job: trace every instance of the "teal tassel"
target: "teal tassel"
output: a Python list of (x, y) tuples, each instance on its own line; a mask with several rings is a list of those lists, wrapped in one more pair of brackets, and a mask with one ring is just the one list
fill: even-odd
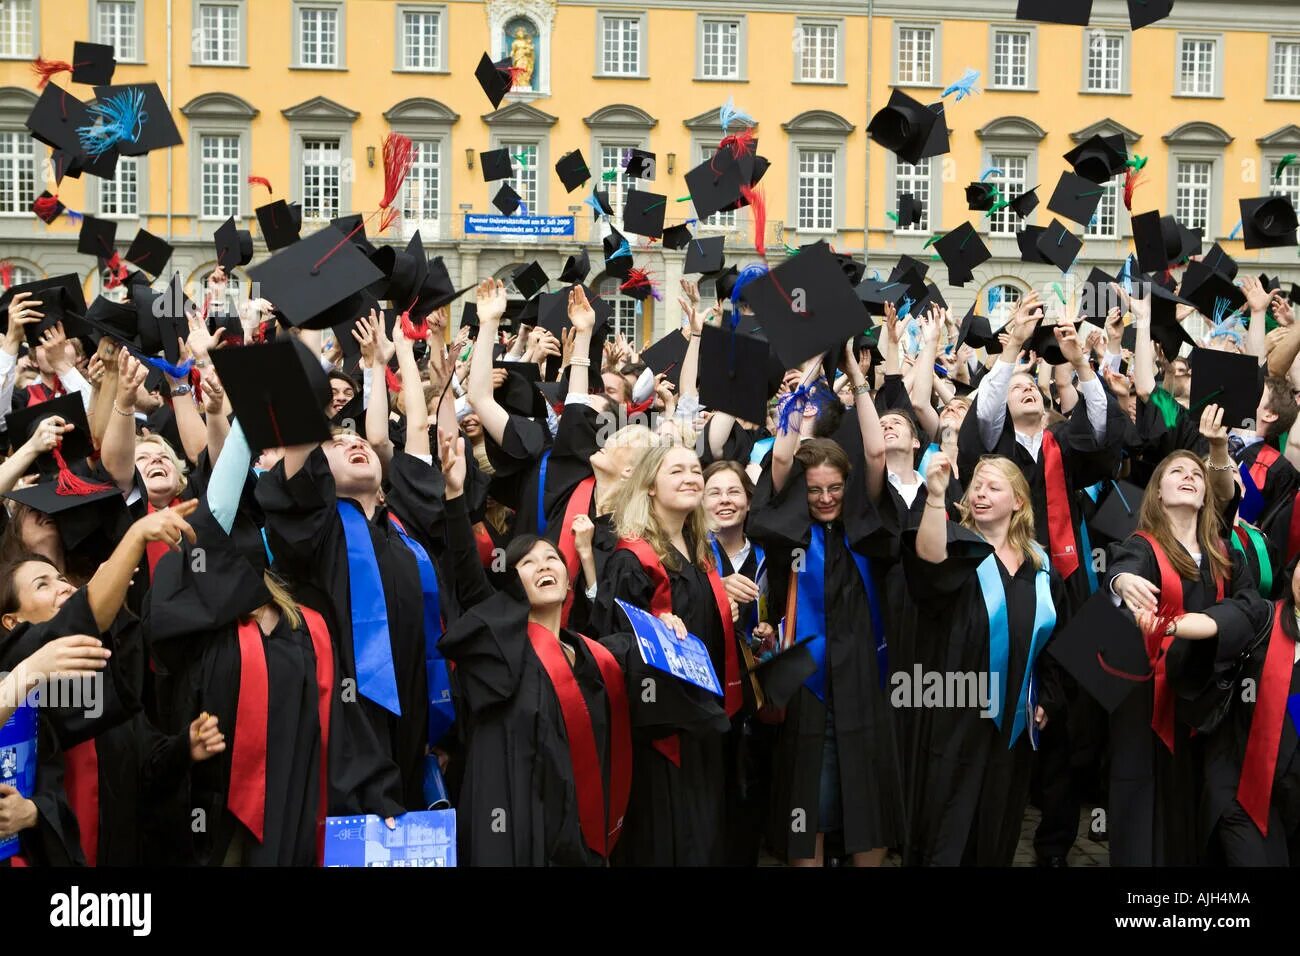
[(941, 98), (945, 98), (952, 93), (957, 93), (956, 100), (958, 103), (969, 96), (981, 92), (975, 85), (980, 76), (980, 71), (969, 67), (959, 79), (944, 89)]
[(130, 88), (88, 108), (99, 120), (92, 125), (79, 127), (77, 131), (82, 149), (96, 159), (120, 143), (137, 143), (148, 117), (143, 109), (145, 97), (144, 91), (137, 88)]

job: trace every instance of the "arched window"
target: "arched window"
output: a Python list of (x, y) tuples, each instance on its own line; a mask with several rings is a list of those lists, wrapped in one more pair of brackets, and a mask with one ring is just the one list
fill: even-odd
[(2, 265), (8, 268), (8, 287), (18, 286), (35, 281), (42, 277), (35, 269), (25, 264), (5, 260)]
[[(238, 273), (232, 271), (227, 277), (226, 291), (224, 306), (227, 314), (234, 314), (243, 298), (244, 287), (242, 278)], [(201, 305), (201, 301), (206, 292), (208, 280), (214, 270), (209, 268), (204, 270), (198, 278), (193, 293), (197, 298), (195, 303)]]
[(613, 313), (609, 321), (609, 333), (608, 338), (612, 340), (616, 335), (621, 334), (638, 348), (641, 341), (641, 303), (629, 296), (622, 294), (619, 290), (620, 280), (615, 277), (608, 277), (601, 281), (597, 288), (599, 296), (610, 303), (613, 308)]
[(985, 311), (990, 321), (990, 326), (995, 330), (1000, 329), (1011, 317), (1025, 293), (1018, 285), (1005, 282), (990, 285), (982, 295), (979, 304)]

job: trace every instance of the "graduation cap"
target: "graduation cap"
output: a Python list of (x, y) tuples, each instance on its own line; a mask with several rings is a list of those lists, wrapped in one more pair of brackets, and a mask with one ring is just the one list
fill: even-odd
[(509, 150), (504, 147), (479, 153), (481, 171), (485, 182), (507, 179), (511, 178), (514, 174), (513, 164)]
[(724, 266), (724, 236), (694, 238), (688, 243), (683, 272), (690, 274), (696, 273), (705, 274), (720, 272)]
[(82, 322), (89, 328), (88, 336), (95, 343), (105, 335), (124, 341), (135, 341), (138, 336), (139, 323), (137, 310), (132, 302), (117, 302), (100, 295), (90, 303)]
[(1136, 30), (1156, 22), (1169, 16), (1173, 7), (1173, 0), (1127, 0), (1128, 11), (1131, 29)]
[(907, 273), (916, 273), (918, 283), (928, 274), (929, 264), (905, 254), (899, 258), (889, 277), (890, 281), (904, 277)]
[(119, 155), (116, 150), (108, 150), (98, 156), (93, 157), (77, 148), (71, 151), (55, 147), (51, 154), (50, 161), (56, 182), (61, 181), (64, 176), (79, 179), (83, 173), (106, 179), (115, 179)]
[(705, 325), (700, 344), (700, 368), (708, 370), (708, 374), (699, 377), (700, 402), (706, 407), (727, 413), (747, 422), (761, 422), (765, 420), (767, 403), (770, 396), (767, 368), (769, 344), (761, 339), (711, 325)]
[(111, 84), (116, 65), (113, 45), (101, 44), (84, 41), (74, 41), (71, 76), (71, 82), (94, 86)]
[(905, 228), (919, 225), (924, 215), (924, 204), (911, 193), (904, 193), (899, 196), (897, 213), (900, 227)]
[(1054, 265), (1063, 272), (1068, 272), (1077, 258), (1083, 246), (1082, 240), (1071, 233), (1060, 220), (1054, 219), (1050, 226), (1040, 235), (1037, 241), (1038, 250), (1045, 260)]
[(1064, 157), (1078, 176), (1097, 184), (1106, 183), (1124, 170), (1127, 160), (1127, 144), (1122, 134), (1107, 136), (1095, 134), (1065, 154)]
[(264, 262), (248, 269), (250, 280), (261, 284), (262, 296), (272, 302), (292, 327), (323, 329), (358, 316), (363, 303), (360, 293), (383, 276), (354, 243), (346, 241), (345, 235), (332, 226), (326, 226), (317, 232), (281, 250)]
[(1190, 396), (1191, 408), (1198, 412), (1207, 404), (1216, 404), (1224, 409), (1223, 425), (1229, 428), (1254, 427), (1254, 420), (1263, 386), (1256, 356), (1196, 347), (1191, 354), (1189, 362), (1193, 370)]
[(1243, 230), (1242, 236), (1246, 249), (1272, 248), (1297, 245), (1297, 213), (1289, 197), (1282, 195), (1239, 200)]
[(588, 251), (584, 246), (577, 254), (568, 257), (559, 277), (560, 282), (570, 284), (581, 284), (585, 281), (591, 270), (591, 266)]
[(135, 286), (132, 291), (132, 298), (136, 306), (140, 349), (152, 357), (162, 350), (166, 362), (174, 366), (180, 363), (180, 351), (178, 338), (184, 338), (188, 330), (187, 307), (192, 308), (193, 304), (185, 294), (183, 279), (178, 271), (163, 291), (155, 291), (146, 286)]
[(1047, 206), (1048, 209), (1084, 226), (1089, 224), (1094, 215), (1106, 188), (1073, 173), (1065, 172), (1061, 177)]
[(1130, 616), (1113, 605), (1110, 594), (1103, 588), (1087, 600), (1045, 649), (1109, 714), (1115, 712), (1136, 689), (1144, 686), (1151, 673), (1151, 667), (1142, 634)]
[(1034, 21), (1084, 26), (1089, 24), (1093, 0), (1018, 0), (1016, 16), (1016, 20)]
[[(30, 301), (38, 301), (42, 303), (38, 308), (46, 317), (24, 327), (25, 339), (31, 347), (39, 346), (41, 334), (71, 316), (81, 317), (87, 312), (80, 279), (76, 274), (62, 274), (12, 286), (0, 295), (0, 328), (8, 329), (8, 307), (13, 298), (20, 292), (32, 293)], [(70, 335), (77, 334), (65, 324), (65, 332)]]
[(59, 458), (66, 462), (76, 462), (94, 456), (95, 450), (81, 393), (73, 392), (12, 411), (5, 417), (5, 430), (11, 449), (16, 450), (30, 438), (40, 423), (52, 417), (57, 417), (75, 427), (63, 436), (57, 448), (58, 456), (53, 452), (41, 452), (36, 459), (38, 473), (46, 476), (58, 474), (62, 468)]
[(93, 121), (89, 109), (80, 99), (53, 83), (49, 83), (41, 93), (26, 120), (26, 125), (36, 139), (48, 146), (63, 151), (69, 159), (89, 158), (82, 146), (78, 129), (92, 125)]
[(656, 177), (656, 157), (654, 153), (637, 148), (631, 148), (631, 153), (625, 168), (625, 173), (628, 178), (654, 181)]
[(936, 250), (948, 267), (949, 284), (960, 286), (973, 279), (973, 269), (989, 260), (992, 255), (969, 222), (964, 222), (956, 228), (944, 235), (935, 245)]
[(47, 225), (52, 224), (67, 208), (55, 195), (45, 190), (32, 203), (30, 210)]
[(215, 231), (214, 238), (218, 263), (228, 275), (234, 267), (246, 265), (252, 260), (254, 251), (251, 231), (238, 229), (235, 219), (231, 217)]
[(675, 250), (685, 249), (692, 239), (692, 234), (688, 225), (684, 223), (665, 228), (661, 238), (664, 248)]
[[(417, 322), (441, 306), (449, 304), (473, 289), (473, 285), (459, 289), (455, 288), (442, 256), (438, 256), (427, 262), (427, 269), (417, 302), (410, 310), (412, 319)], [(507, 319), (504, 315), (500, 326), (505, 327)]]
[(865, 274), (866, 264), (853, 258), (851, 254), (833, 253), (833, 256), (839, 264), (842, 271), (851, 284), (855, 286), (861, 281)]
[[(105, 148), (114, 148), (123, 156), (143, 155), (153, 150), (183, 145), (183, 139), (173, 120), (170, 108), (157, 83), (146, 82), (127, 85), (106, 85), (94, 87), (97, 102), (87, 109), (99, 119), (89, 131), (83, 129), (81, 138), (83, 150), (93, 155)], [(94, 145), (86, 144), (89, 138)]]
[[(611, 227), (610, 234), (606, 236), (602, 242), (607, 276), (626, 279), (633, 266), (633, 260), (627, 240), (618, 230)], [(625, 246), (627, 251), (620, 252)]]
[(1200, 249), (1200, 236), (1198, 231), (1187, 229), (1171, 216), (1162, 217), (1156, 210), (1132, 217), (1134, 240), (1140, 269), (1144, 272), (1163, 273), (1172, 265), (1198, 253)]
[(103, 259), (108, 259), (113, 256), (117, 229), (116, 221), (97, 218), (91, 215), (84, 215), (78, 238), (77, 251), (82, 254), (94, 256)]
[(288, 338), (269, 344), (212, 350), (211, 359), (252, 449), (261, 449), (318, 443), (329, 439), (331, 430), (324, 410), (329, 403), (330, 386), (319, 361), (298, 339)]
[(639, 190), (635, 188), (628, 188), (623, 211), (623, 228), (630, 233), (651, 238), (658, 238), (662, 236), (668, 196)]
[(704, 161), (686, 173), (685, 180), (698, 219), (706, 219), (718, 212), (738, 207), (744, 200), (740, 189), (750, 184), (743, 176), (741, 163), (732, 154), (730, 150), (724, 149), (715, 152), (713, 157)]
[(342, 234), (364, 254), (368, 257), (374, 254), (377, 248), (368, 238), (366, 234), (364, 217), (360, 214), (351, 214), (332, 219), (330, 224)]
[(594, 209), (594, 214), (598, 217), (602, 215), (608, 217), (613, 216), (613, 210), (609, 198), (609, 194), (607, 189), (594, 189), (591, 198), (598, 209)]
[(498, 360), (493, 363), (494, 369), (503, 369), (507, 371), (506, 381), (494, 390), (494, 397), (509, 413), (535, 419), (546, 420), (546, 399), (537, 387), (541, 380), (541, 375), (537, 365), (532, 362), (526, 362)]
[(531, 299), (546, 288), (549, 280), (545, 272), (538, 262), (534, 261), (521, 268), (512, 274), (511, 280), (515, 287), (525, 299)]
[(976, 313), (974, 303), (963, 319), (958, 332), (956, 347), (966, 344), (975, 349), (983, 348), (990, 355), (1002, 353), (1003, 347), (997, 335), (993, 330), (989, 319)]
[(722, 270), (714, 276), (714, 282), (715, 298), (720, 302), (729, 300), (740, 271), (737, 266), (733, 265)]
[(1216, 319), (1222, 314), (1236, 313), (1247, 305), (1246, 293), (1226, 277), (1210, 268), (1202, 261), (1192, 261), (1188, 265), (1179, 288), (1179, 296), (1193, 304), (1200, 313), (1207, 318)]
[(518, 193), (507, 183), (503, 183), (492, 199), (492, 203), (503, 215), (510, 216), (520, 207), (522, 200)]
[(571, 192), (581, 186), (589, 180), (591, 176), (587, 163), (580, 150), (573, 150), (562, 155), (555, 165), (555, 170), (567, 192)]
[[(537, 310), (536, 323), (559, 339), (565, 331), (573, 327), (568, 317), (568, 300), (570, 289), (565, 288), (555, 292), (544, 292), (534, 300)], [(608, 320), (613, 314), (613, 306), (605, 300), (600, 298), (587, 286), (582, 287), (596, 316), (588, 357), (591, 361), (591, 368), (596, 369), (598, 374), (601, 367)], [(557, 356), (548, 356), (546, 363), (546, 378), (553, 379), (560, 373), (562, 359)]]
[(1035, 186), (1016, 197), (1008, 203), (1008, 207), (1020, 218), (1026, 218), (1039, 206), (1039, 198), (1036, 191), (1039, 187)]
[(676, 386), (679, 384), (682, 367), (690, 341), (688, 336), (682, 334), (682, 330), (675, 330), (657, 341), (641, 352), (641, 360), (656, 374), (666, 374), (668, 380)]
[(1055, 335), (1055, 329), (1068, 324), (1073, 325), (1077, 331), (1082, 322), (1045, 324), (1045, 319), (1040, 319), (1029, 339), (1026, 347), (1035, 353), (1041, 361), (1045, 362), (1049, 365), (1065, 365), (1066, 361)]
[(1221, 274), (1230, 281), (1235, 280), (1239, 271), (1239, 267), (1235, 260), (1216, 242), (1206, 254), (1202, 257), (1201, 262), (1214, 271)]
[(386, 299), (399, 309), (403, 310), (417, 303), (429, 273), (429, 263), (424, 250), (421, 233), (417, 230), (410, 239), (404, 251), (388, 245), (379, 247), (370, 260), (386, 277), (377, 283), (368, 290), (378, 298)]
[(276, 200), (255, 209), (261, 233), (269, 251), (274, 251), (291, 245), (299, 240), (302, 218), (301, 205), (287, 203), (283, 200)]
[(481, 58), (475, 70), (475, 77), (484, 91), (492, 105), (493, 109), (499, 108), (500, 104), (513, 85), (507, 66), (501, 66), (493, 62), (485, 52)]
[(940, 155), (948, 151), (947, 128), (939, 113), (895, 88), (891, 94), (888, 104), (873, 117), (867, 128), (869, 136), (909, 164), (915, 165), (928, 156)]
[(1292, 283), (1290, 292), (1288, 296), (1289, 301), (1294, 305), (1300, 305), (1300, 284)]
[(776, 708), (784, 708), (794, 699), (809, 677), (816, 673), (818, 667), (809, 646), (813, 638), (808, 638), (755, 664), (749, 672), (757, 677), (767, 704)]
[(999, 190), (996, 184), (985, 181), (976, 181), (969, 184), (966, 188), (966, 196), (968, 207), (971, 211), (989, 211), (998, 200)]
[(1082, 286), (1080, 314), (1096, 324), (1104, 326), (1109, 312), (1113, 308), (1123, 306), (1120, 297), (1111, 286), (1115, 279), (1099, 268), (1093, 267)]
[(136, 234), (124, 258), (150, 276), (155, 278), (164, 270), (173, 253), (173, 247), (164, 240), (141, 228)]
[(1089, 528), (1102, 540), (1109, 542), (1120, 542), (1136, 531), (1141, 507), (1145, 492), (1144, 488), (1123, 480), (1112, 480), (1103, 487), (1103, 494), (1096, 511), (1088, 523)]
[(834, 348), (843, 348), (843, 343), (869, 324), (863, 304), (824, 241), (806, 248), (765, 275), (748, 283), (740, 294), (754, 311), (770, 342), (787, 368), (793, 368), (805, 360)]

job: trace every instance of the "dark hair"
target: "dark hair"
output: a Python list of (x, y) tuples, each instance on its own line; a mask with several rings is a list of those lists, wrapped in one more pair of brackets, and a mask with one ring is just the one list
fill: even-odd
[(327, 380), (339, 380), (352, 388), (354, 395), (359, 393), (360, 390), (354, 380), (347, 374), (337, 369), (330, 369), (327, 373)]
[(506, 579), (506, 591), (518, 600), (526, 601), (526, 596), (522, 586), (522, 580), (518, 573), (517, 566), (536, 544), (542, 542), (550, 546), (563, 562), (563, 557), (557, 545), (548, 538), (530, 534), (523, 534), (512, 539), (505, 549)]
[(848, 456), (838, 443), (827, 438), (814, 438), (802, 443), (795, 454), (795, 458), (802, 463), (806, 470), (822, 465), (836, 469), (847, 479), (851, 471), (851, 462)]
[(1270, 437), (1285, 434), (1292, 428), (1300, 411), (1288, 380), (1282, 377), (1269, 376), (1264, 382), (1268, 393), (1268, 399), (1265, 407), (1278, 416), (1276, 421), (1270, 425)]
[(846, 411), (844, 406), (837, 396), (825, 405), (815, 421), (813, 434), (815, 438), (830, 439), (839, 429)]
[[(26, 563), (39, 562), (55, 566), (53, 561), (43, 555), (32, 552), (22, 552), (0, 564), (0, 615), (13, 613), (18, 610), (21, 603), (15, 580), (17, 570)], [(0, 633), (8, 634), (9, 630), (0, 623)]]
[(712, 463), (706, 467), (703, 474), (705, 485), (716, 473), (729, 472), (737, 476), (748, 500), (752, 501), (754, 493), (754, 485), (744, 467), (736, 460), (724, 459)]

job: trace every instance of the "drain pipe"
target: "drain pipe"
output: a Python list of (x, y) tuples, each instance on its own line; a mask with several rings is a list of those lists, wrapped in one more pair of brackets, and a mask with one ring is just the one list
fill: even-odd
[[(173, 0), (167, 0), (166, 14), (166, 101), (170, 110), (173, 100)], [(166, 236), (169, 243), (173, 240), (173, 150), (167, 150), (166, 197)]]
[(864, 186), (864, 218), (863, 232), (864, 264), (869, 266), (870, 258), (869, 240), (870, 226), (869, 216), (871, 205), (870, 197), (871, 181), (871, 169), (870, 138), (866, 134), (866, 126), (872, 118), (873, 37), (874, 33), (874, 0), (867, 0), (867, 55), (866, 78), (866, 124), (864, 124), (864, 153), (865, 163)]

